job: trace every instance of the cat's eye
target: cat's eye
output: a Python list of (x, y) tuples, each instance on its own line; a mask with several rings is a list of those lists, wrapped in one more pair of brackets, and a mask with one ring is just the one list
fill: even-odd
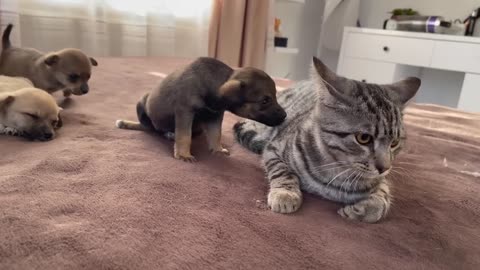
[(395, 148), (400, 144), (400, 140), (396, 139), (392, 141), (391, 144), (391, 148)]
[(23, 113), (26, 115), (30, 117), (34, 120), (38, 120), (39, 118), (37, 115), (29, 113)]
[(363, 133), (358, 133), (360, 134), (356, 134), (355, 137), (358, 143), (362, 145), (366, 145), (372, 142), (373, 141), (373, 137), (371, 135)]
[(266, 105), (270, 103), (271, 102), (271, 98), (267, 96), (263, 98), (261, 102), (262, 105)]
[(80, 78), (80, 75), (76, 74), (72, 73), (74, 74), (70, 74), (68, 77), (69, 81), (73, 83), (77, 82)]

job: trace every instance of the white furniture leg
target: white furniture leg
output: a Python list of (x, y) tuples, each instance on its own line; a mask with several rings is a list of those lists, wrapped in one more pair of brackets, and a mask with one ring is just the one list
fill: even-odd
[(465, 76), (457, 108), (467, 111), (474, 112), (480, 112), (480, 75), (467, 73), (466, 72)]

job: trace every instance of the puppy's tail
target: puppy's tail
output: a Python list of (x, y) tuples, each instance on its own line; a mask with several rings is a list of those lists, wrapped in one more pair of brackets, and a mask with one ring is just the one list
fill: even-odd
[(138, 130), (144, 131), (148, 131), (152, 130), (144, 126), (139, 122), (124, 120), (117, 120), (115, 124), (116, 126), (117, 127), (121, 129)]
[(8, 25), (4, 31), (2, 37), (2, 49), (8, 49), (10, 46), (11, 48), (10, 35), (13, 28), (13, 24), (8, 24)]
[(137, 115), (139, 122), (130, 121), (124, 120), (117, 120), (115, 125), (119, 128), (124, 129), (138, 130), (147, 131), (155, 130), (151, 120), (147, 114), (145, 109), (145, 105), (148, 98), (149, 94), (145, 94), (137, 104), (136, 109)]

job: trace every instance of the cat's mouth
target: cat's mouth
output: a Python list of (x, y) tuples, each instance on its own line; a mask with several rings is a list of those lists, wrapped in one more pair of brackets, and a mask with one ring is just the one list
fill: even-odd
[(390, 173), (392, 169), (391, 167), (380, 174), (379, 171), (375, 170), (370, 170), (361, 166), (354, 166), (354, 170), (355, 169), (363, 173), (362, 178), (371, 179), (375, 179), (383, 177), (385, 177)]

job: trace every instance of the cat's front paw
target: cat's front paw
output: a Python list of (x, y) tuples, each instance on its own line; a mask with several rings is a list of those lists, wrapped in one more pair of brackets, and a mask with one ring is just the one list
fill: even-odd
[(268, 205), (274, 213), (275, 212), (284, 214), (291, 213), (297, 211), (300, 207), (302, 203), (302, 194), (300, 190), (291, 190), (283, 188), (274, 188), (270, 190), (268, 196)]
[(388, 202), (380, 199), (375, 199), (371, 198), (373, 199), (368, 199), (357, 203), (352, 205), (348, 205), (338, 210), (338, 214), (347, 219), (360, 221), (370, 223), (374, 223), (385, 217), (388, 210), (389, 206)]

